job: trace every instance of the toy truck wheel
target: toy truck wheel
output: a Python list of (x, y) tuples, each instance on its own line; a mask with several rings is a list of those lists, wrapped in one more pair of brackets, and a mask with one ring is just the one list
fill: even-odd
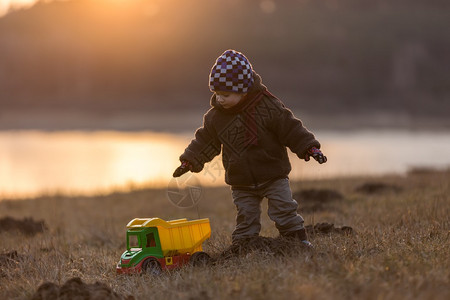
[(196, 267), (199, 266), (205, 266), (209, 264), (212, 260), (210, 256), (205, 252), (201, 251), (193, 253), (190, 259), (190, 263), (191, 265)]
[(145, 260), (142, 265), (142, 269), (143, 273), (151, 275), (159, 275), (162, 273), (162, 269), (160, 264), (156, 259), (150, 258), (146, 260)]

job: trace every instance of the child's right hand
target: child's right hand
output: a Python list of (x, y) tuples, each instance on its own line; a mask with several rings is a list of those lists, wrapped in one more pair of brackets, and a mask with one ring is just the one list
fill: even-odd
[(323, 154), (318, 148), (314, 147), (311, 147), (313, 148), (309, 149), (305, 157), (305, 161), (309, 161), (311, 156), (320, 164), (327, 162), (327, 157), (323, 155)]
[(174, 171), (173, 176), (174, 177), (179, 177), (184, 174), (191, 170), (192, 168), (191, 164), (187, 161), (182, 161), (181, 165)]

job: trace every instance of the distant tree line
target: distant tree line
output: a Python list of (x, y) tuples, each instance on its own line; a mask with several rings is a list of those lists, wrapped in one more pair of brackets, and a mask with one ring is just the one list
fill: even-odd
[(39, 3), (32, 8), (11, 13), (0, 19), (0, 106), (4, 108), (29, 109), (44, 109), (51, 108), (102, 111), (119, 110), (141, 110), (207, 107), (210, 94), (207, 84), (208, 73), (216, 57), (230, 47), (245, 53), (270, 89), (292, 107), (325, 113), (371, 111), (405, 111), (412, 114), (425, 114), (445, 117), (450, 111), (450, 5), (448, 1), (392, 0), (364, 1), (356, 0), (334, 1), (224, 1), (214, 0), (166, 1), (162, 0), (118, 2), (85, 0)]

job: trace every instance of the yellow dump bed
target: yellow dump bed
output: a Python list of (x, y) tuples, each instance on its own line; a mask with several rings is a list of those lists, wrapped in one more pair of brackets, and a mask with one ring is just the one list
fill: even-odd
[(168, 221), (165, 221), (159, 218), (135, 218), (127, 224), (127, 228), (157, 227), (161, 244), (162, 251), (164, 256), (170, 256), (174, 253), (184, 254), (187, 253), (194, 253), (198, 251), (202, 251), (202, 243), (211, 236), (210, 222), (208, 218), (195, 220), (180, 219)]

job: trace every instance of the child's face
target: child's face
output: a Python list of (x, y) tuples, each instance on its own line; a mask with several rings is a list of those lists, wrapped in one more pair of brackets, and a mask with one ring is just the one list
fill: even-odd
[(246, 95), (247, 94), (241, 94), (229, 92), (216, 92), (216, 99), (219, 104), (226, 109), (230, 108), (234, 106), (240, 102)]

